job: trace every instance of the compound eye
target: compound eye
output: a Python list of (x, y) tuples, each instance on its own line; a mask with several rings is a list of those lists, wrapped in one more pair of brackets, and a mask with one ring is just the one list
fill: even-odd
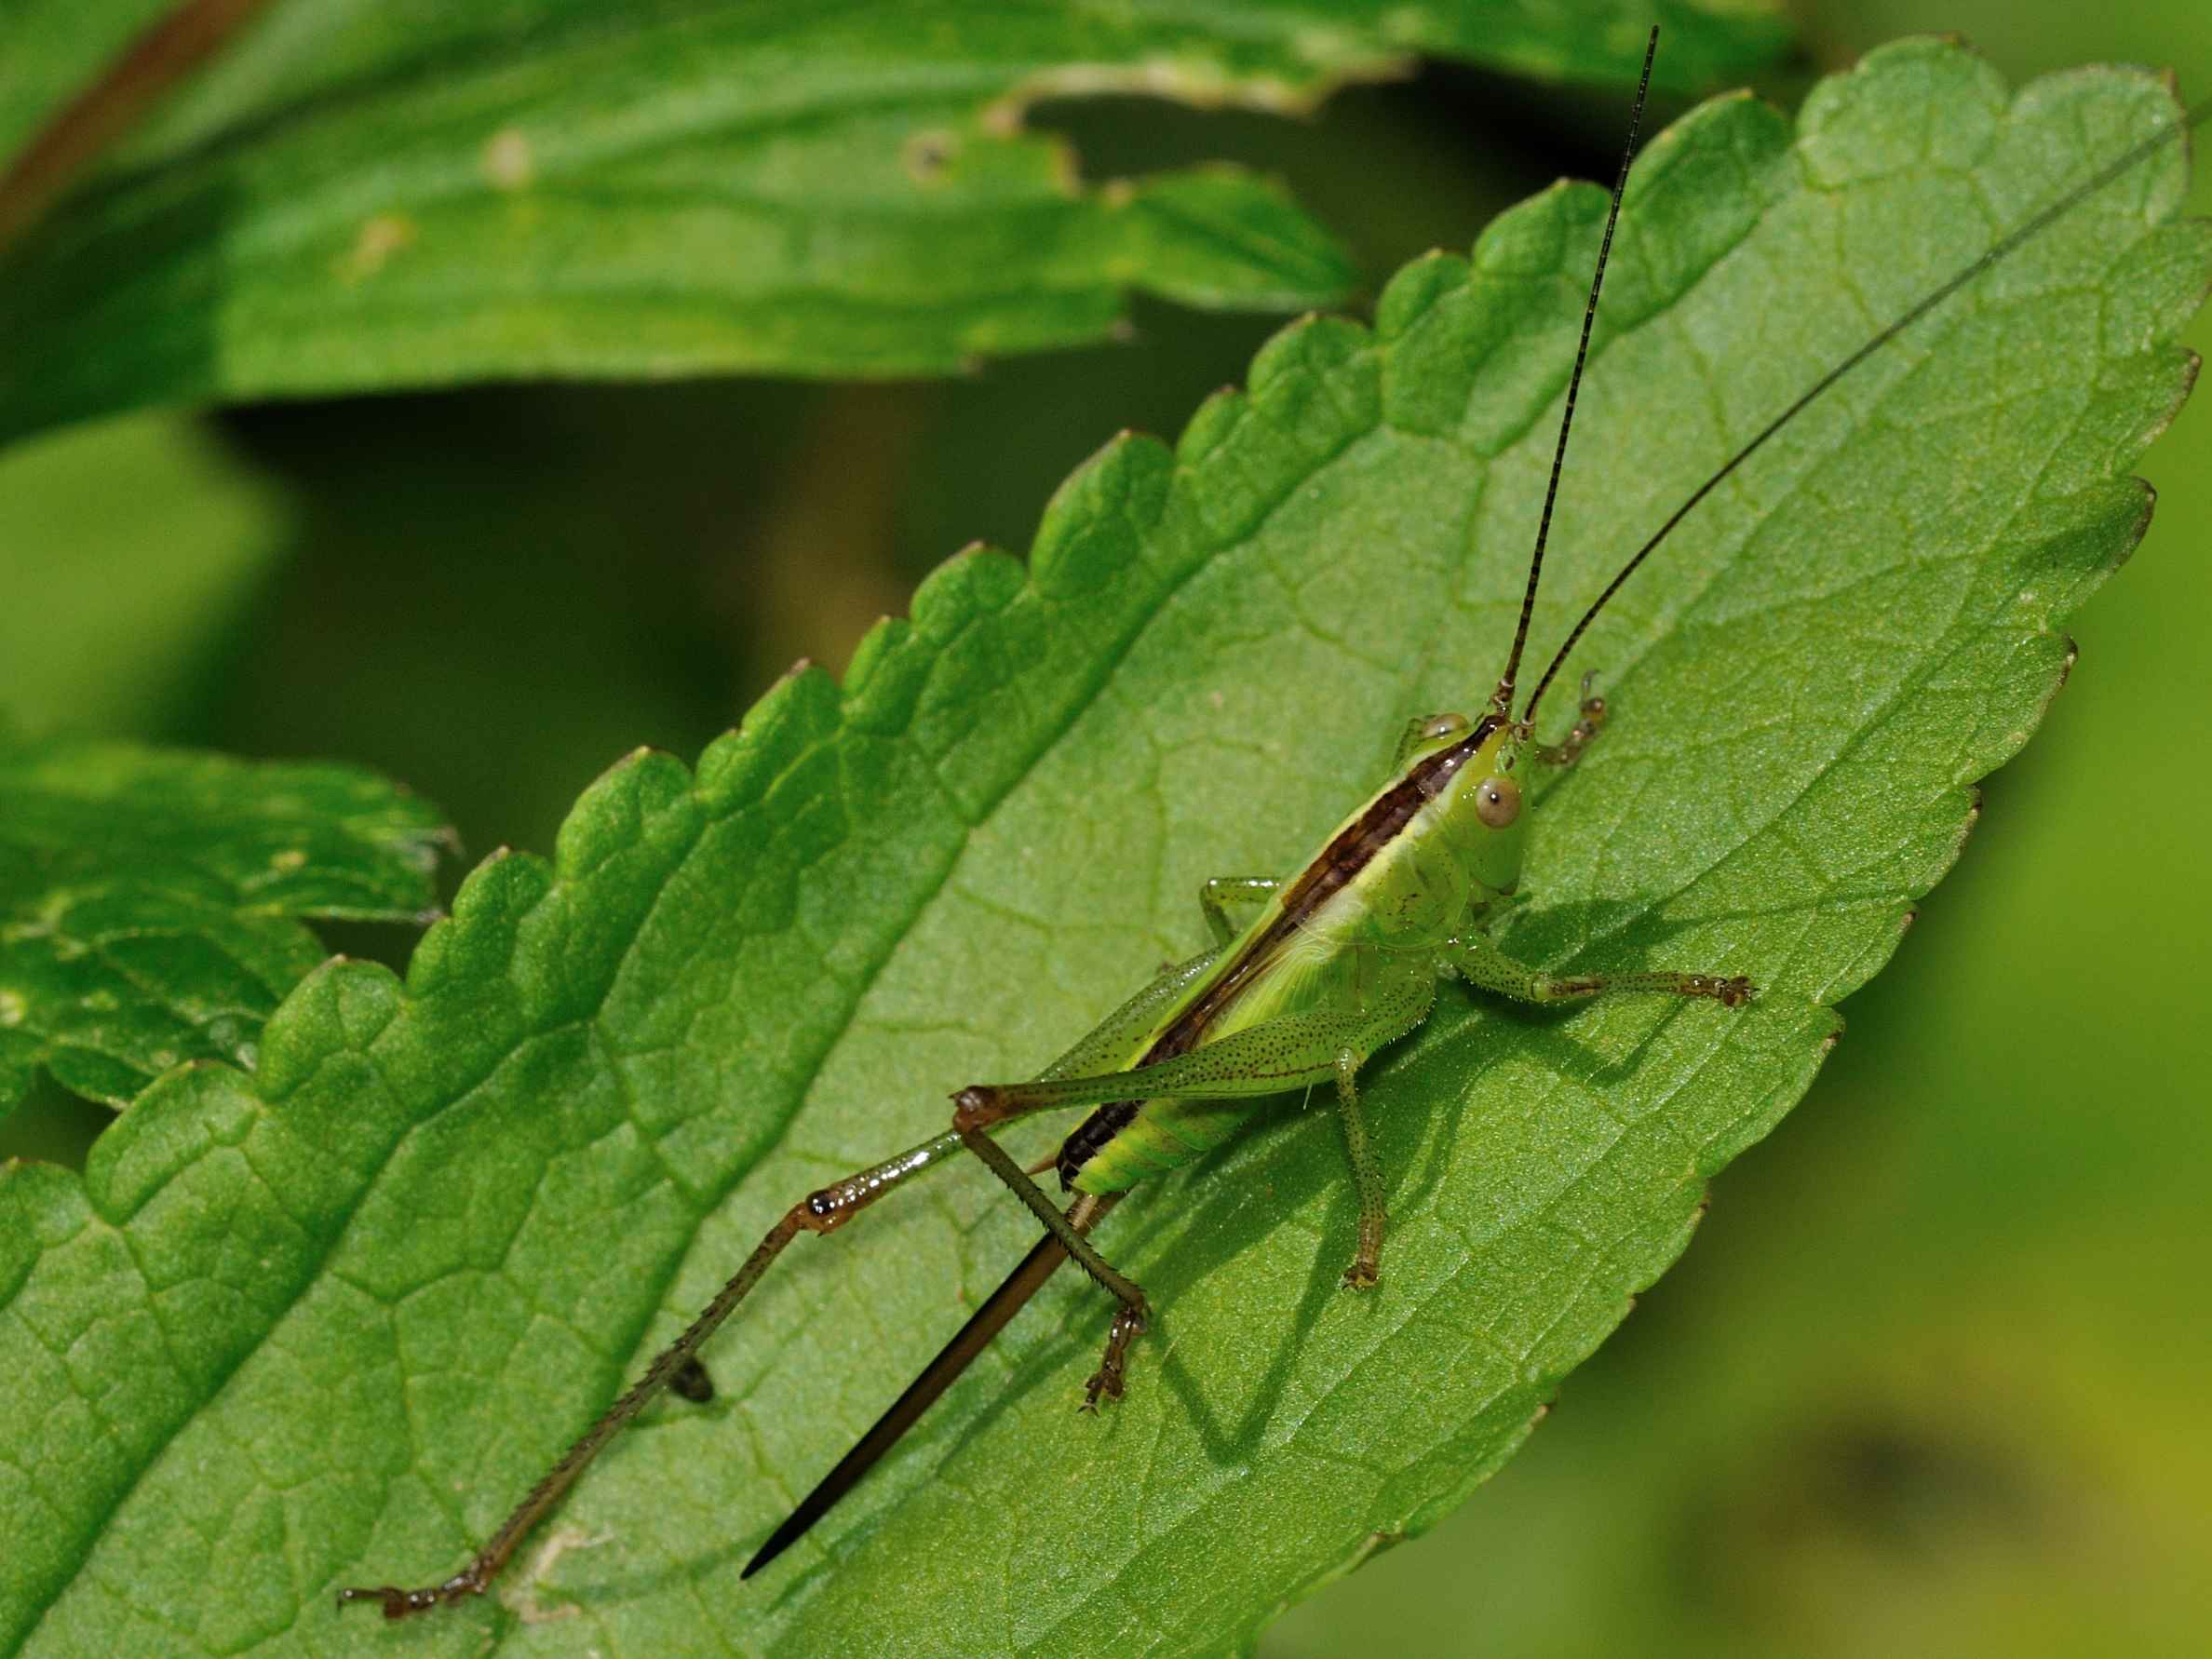
[(1509, 826), (1517, 818), (1521, 804), (1521, 794), (1517, 784), (1511, 778), (1495, 776), (1481, 780), (1477, 786), (1476, 811), (1480, 820), (1492, 830), (1502, 830)]
[(1463, 735), (1470, 729), (1470, 722), (1463, 714), (1446, 713), (1432, 717), (1422, 728), (1421, 736), (1425, 741), (1436, 741)]

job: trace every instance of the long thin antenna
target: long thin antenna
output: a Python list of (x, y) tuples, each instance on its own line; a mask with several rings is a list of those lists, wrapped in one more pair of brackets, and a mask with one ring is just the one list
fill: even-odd
[(2028, 219), (1877, 332), (1870, 340), (1827, 371), (1747, 442), (1685, 500), (1626, 562), (1575, 625), (1542, 676), (1521, 720), (1529, 723), (1551, 683), (1592, 622), (1641, 564), (1705, 498), (1785, 426), (1851, 371), (1975, 279), (2097, 192), (2212, 115), (2212, 99), (2206, 99), (2186, 111), (2177, 122), (2147, 139)]
[(1515, 636), (1504, 670), (1490, 701), (1500, 719), (1510, 719), (1517, 676), (1531, 625), (1547, 538), (1604, 276), (1651, 78), (1660, 31), (1655, 24), (1651, 30), (1621, 164), (1613, 188), (1608, 216), (1583, 321), (1574, 365), (1566, 392), (1564, 408)]

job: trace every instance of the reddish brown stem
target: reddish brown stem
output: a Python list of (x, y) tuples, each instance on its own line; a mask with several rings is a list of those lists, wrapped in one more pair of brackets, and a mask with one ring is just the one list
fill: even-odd
[(187, 0), (141, 34), (99, 79), (59, 111), (0, 176), (0, 250), (37, 220), (91, 162), (142, 118), (168, 91), (207, 60), (267, 5), (269, 0)]

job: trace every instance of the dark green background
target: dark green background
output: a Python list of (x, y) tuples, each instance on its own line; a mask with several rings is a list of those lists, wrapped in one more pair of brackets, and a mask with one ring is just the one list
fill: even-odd
[[(1272, 1658), (1352, 1652), (2202, 1652), (2212, 1618), (2209, 1153), (2199, 989), (2212, 980), (2204, 738), (2212, 683), (2212, 412), (2195, 407), (2150, 456), (2160, 512), (2142, 551), (2080, 619), (2081, 665), (2034, 744), (1988, 787), (1985, 821), (1889, 971), (1846, 1006), (1849, 1034), (1807, 1101), (1720, 1181), (1704, 1234), (1504, 1474), (1424, 1542), (1385, 1553), (1283, 1621), (1261, 1646)], [(1275, 325), (1147, 308), (1126, 344), (1000, 363), (962, 383), (843, 388), (759, 382), (479, 392), (239, 411), (193, 425), (158, 415), (58, 436), (0, 459), (0, 707), (32, 725), (372, 762), (450, 808), (474, 856), (505, 842), (542, 849), (578, 789), (640, 742), (692, 756), (797, 654), (832, 663), (934, 562), (971, 537), (1021, 547), (1052, 485), (1118, 427), (1172, 432)], [(1438, 72), (1408, 85), (1348, 92), (1304, 126), (1113, 101), (1050, 106), (1094, 176), (1220, 153), (1275, 169), (1353, 243), (1371, 279), (1432, 244), (1464, 245), (1488, 214), (1558, 173), (1607, 174), (1623, 99)], [(1960, 31), (2015, 78), (2092, 60), (2172, 64), (2188, 97), (2212, 92), (2212, 20), (2200, 0), (2102, 8), (1975, 0), (1813, 0), (1797, 7), (1814, 61), (1830, 68), (1902, 32)], [(103, 1116), (50, 1094), (0, 1132), (0, 1151), (71, 1156)], [(333, 943), (397, 958), (408, 937), (361, 929)], [(1585, 454), (1568, 487), (1601, 487), (1602, 455)], [(1765, 88), (1794, 103), (1802, 74)]]

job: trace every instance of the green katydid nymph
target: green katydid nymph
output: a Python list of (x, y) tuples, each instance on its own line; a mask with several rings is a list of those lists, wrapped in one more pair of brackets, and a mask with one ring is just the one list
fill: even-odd
[[(1479, 994), (1536, 1005), (1640, 993), (1719, 1004), (1683, 1018), (1725, 1020), (1758, 994), (1747, 978), (1686, 963), (1664, 972), (1546, 971), (1509, 954), (1491, 935), (1520, 884), (1525, 838), (1542, 781), (1574, 764), (1600, 735), (1608, 709), (1585, 674), (1578, 710), (1547, 738), (1540, 721), (1547, 694), (1593, 620), (1703, 500), (1838, 382), (2021, 246), (2212, 113), (2202, 103), (2067, 190), (1887, 323), (1772, 416), (1662, 522), (1588, 605), (1522, 702), (1519, 680), (1574, 411), (1645, 97), (1640, 86), (1586, 301), (1515, 629), (1495, 685), (1463, 712), (1425, 714), (1406, 724), (1388, 774), (1296, 868), (1278, 877), (1217, 875), (1199, 893), (1209, 947), (1166, 970), (1032, 1080), (961, 1088), (951, 1126), (925, 1141), (809, 1194), (790, 1207), (679, 1338), (551, 1468), (461, 1571), (431, 1586), (342, 1589), (338, 1602), (371, 1601), (395, 1619), (481, 1594), (607, 1444), (666, 1388), (700, 1399), (710, 1391), (697, 1354), (800, 1233), (836, 1233), (881, 1197), (970, 1153), (1033, 1213), (1045, 1234), (877, 1423), (757, 1549), (744, 1574), (759, 1572), (823, 1517), (895, 1444), (1060, 1266), (1072, 1258), (1114, 1303), (1102, 1356), (1081, 1403), (1091, 1409), (1122, 1395), (1152, 1310), (1143, 1290), (1099, 1251), (1093, 1231), (1133, 1186), (1207, 1154), (1269, 1103), (1305, 1090), (1334, 1100), (1359, 1207), (1344, 1288), (1371, 1290), (1387, 1264), (1384, 1183), (1361, 1111), (1360, 1068), (1428, 1018), (1441, 979), (1459, 978)], [(1026, 1168), (993, 1138), (999, 1127), (1034, 1113), (1089, 1107), (1050, 1158)], [(1050, 1170), (1072, 1199), (1063, 1207), (1032, 1178)]]

